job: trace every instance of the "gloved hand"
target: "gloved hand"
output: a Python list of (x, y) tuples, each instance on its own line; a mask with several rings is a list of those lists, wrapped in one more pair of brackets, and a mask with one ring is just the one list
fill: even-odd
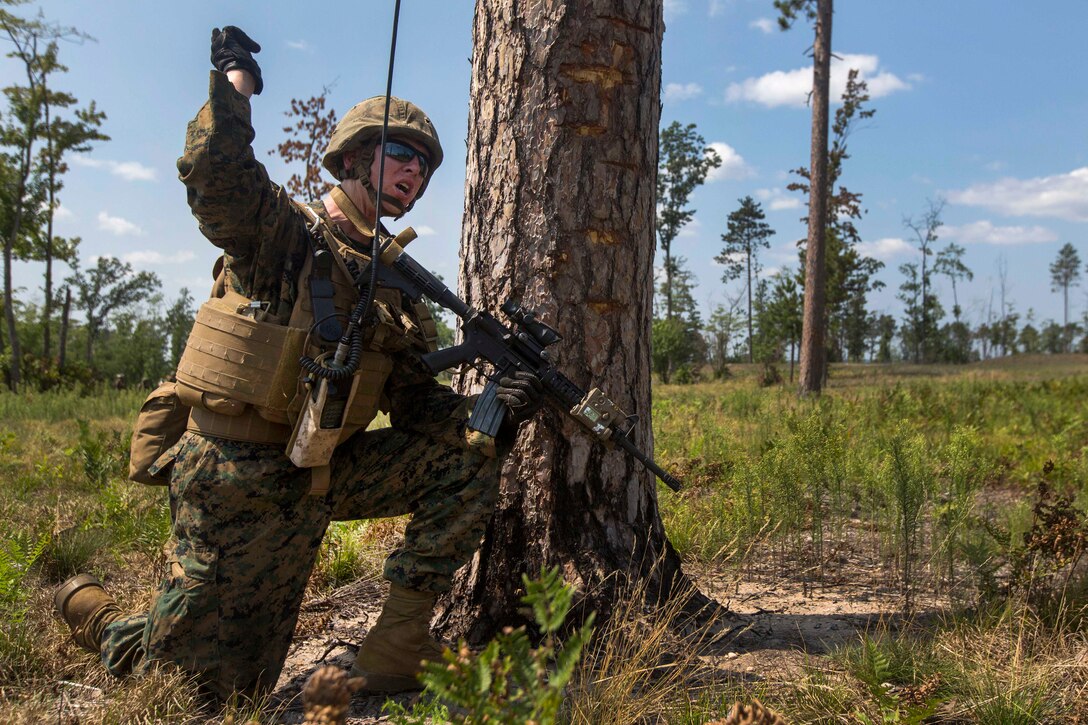
[(213, 29), (211, 36), (211, 62), (216, 69), (224, 73), (236, 69), (248, 71), (254, 78), (256, 84), (254, 93), (259, 95), (263, 89), (263, 81), (260, 68), (252, 54), (260, 52), (261, 46), (238, 27), (228, 25), (221, 30), (217, 28)]
[(501, 378), (496, 389), (496, 397), (508, 406), (511, 414), (507, 421), (515, 426), (528, 419), (539, 410), (543, 402), (543, 385), (537, 376), (527, 371), (515, 371), (512, 376)]

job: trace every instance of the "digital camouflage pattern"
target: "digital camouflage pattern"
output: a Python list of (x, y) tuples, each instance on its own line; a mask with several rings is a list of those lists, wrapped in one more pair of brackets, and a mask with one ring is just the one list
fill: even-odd
[(470, 558), (483, 533), (497, 494), (497, 459), (439, 443), (424, 435), (390, 428), (358, 433), (338, 448), (332, 463), (333, 476), (329, 492), (323, 497), (309, 495), (309, 472), (296, 468), (276, 446), (211, 439), (189, 432), (155, 466), (174, 464), (169, 493), (175, 514), (175, 541), (168, 571), (149, 612), (124, 618), (107, 627), (101, 653), (109, 672), (119, 676), (142, 672), (153, 661), (172, 662), (195, 674), (212, 693), (225, 698), (234, 690), (251, 693), (275, 685), (287, 653), (306, 585), (329, 521), (411, 515), (403, 544), (386, 559), (383, 575), (393, 583), (414, 590), (437, 592), (448, 590), (452, 573)]
[[(382, 408), (389, 412), (391, 428), (357, 433), (338, 447), (331, 462), (331, 486), (323, 497), (310, 494), (310, 472), (293, 466), (279, 446), (230, 441), (188, 432), (149, 469), (153, 473), (173, 463), (169, 492), (174, 524), (169, 570), (148, 612), (120, 619), (106, 629), (101, 655), (109, 671), (119, 676), (143, 672), (156, 661), (177, 663), (221, 698), (237, 690), (250, 694), (275, 685), (289, 646), (305, 587), (329, 521), (413, 514), (402, 545), (387, 558), (384, 573), (390, 581), (410, 589), (438, 592), (448, 589), (453, 572), (468, 560), (480, 540), (498, 492), (498, 464), (494, 440), (466, 430), (471, 401), (438, 384), (414, 354), (401, 348), (387, 351), (394, 367), (382, 392)], [(223, 251), (228, 284), (238, 293), (263, 302), (271, 322), (287, 323), (299, 292), (301, 269), (309, 251), (306, 219), (253, 156), (249, 103), (220, 72), (211, 72), (209, 100), (188, 127), (185, 151), (177, 166), (202, 233)]]

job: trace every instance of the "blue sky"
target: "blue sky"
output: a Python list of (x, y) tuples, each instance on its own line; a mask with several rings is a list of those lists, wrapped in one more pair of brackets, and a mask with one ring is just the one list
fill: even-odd
[[(922, 213), (931, 198), (948, 199), (938, 249), (951, 241), (963, 245), (975, 279), (958, 290), (968, 320), (976, 324), (999, 299), (1000, 269), (1005, 268), (1005, 296), (1022, 314), (1033, 307), (1037, 320), (1061, 319), (1061, 295), (1050, 291), (1048, 267), (1062, 244), (1071, 241), (1088, 263), (1088, 95), (1086, 91), (1088, 1), (1054, 0), (1044, 3), (983, 0), (838, 0), (834, 22), (833, 92), (850, 67), (858, 67), (869, 84), (876, 116), (853, 134), (842, 184), (862, 194), (867, 213), (859, 224), (864, 250), (888, 264), (880, 275), (889, 288), (874, 297), (874, 307), (898, 315), (899, 263), (916, 260), (902, 217)], [(82, 236), (81, 258), (113, 254), (160, 275), (168, 296), (187, 285), (199, 301), (206, 293), (216, 252), (198, 233), (174, 170), (187, 123), (206, 97), (210, 28), (235, 23), (261, 43), (266, 91), (254, 99), (255, 149), (276, 180), (291, 172), (266, 153), (282, 139), (283, 113), (292, 97), (307, 97), (332, 84), (331, 101), (341, 113), (359, 99), (383, 91), (393, 0), (325, 3), (325, 15), (291, 2), (160, 2), (55, 0), (38, 4), (49, 19), (81, 28), (97, 41), (63, 47), (60, 58), (72, 69), (58, 84), (85, 102), (93, 98), (108, 115), (105, 131), (114, 138), (74, 163), (63, 193), (58, 233)], [(694, 123), (727, 162), (691, 199), (697, 216), (673, 246), (699, 278), (697, 297), (706, 310), (741, 291), (735, 283), (726, 287), (714, 262), (727, 216), (747, 194), (761, 201), (776, 235), (763, 259), (765, 273), (796, 264), (795, 240), (803, 236), (803, 198), (785, 190), (791, 169), (808, 163), (810, 116), (804, 97), (810, 82), (811, 28), (802, 22), (785, 34), (775, 27), (772, 0), (667, 0), (662, 78), (663, 122)], [(432, 116), (444, 142), (447, 159), (414, 211), (402, 221), (422, 232), (410, 251), (448, 281), (457, 278), (457, 244), (462, 214), (473, 4), (467, 0), (403, 0), (394, 93), (418, 102)], [(40, 296), (40, 268), (20, 264), (15, 283)], [(1088, 307), (1088, 281), (1071, 293), (1070, 316), (1078, 318)], [(3, 60), (0, 77), (5, 85), (19, 79), (17, 67)], [(949, 285), (938, 279), (946, 309), (951, 307)]]

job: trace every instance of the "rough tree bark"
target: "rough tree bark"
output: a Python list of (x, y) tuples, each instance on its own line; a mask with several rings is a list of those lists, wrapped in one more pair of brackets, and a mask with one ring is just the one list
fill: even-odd
[[(652, 451), (650, 420), (650, 331), (652, 314), (655, 193), (663, 21), (661, 3), (650, 0), (606, 0), (517, 3), (506, 0), (478, 0), (475, 16), (465, 213), (461, 249), (460, 289), (471, 305), (495, 311), (508, 298), (520, 299), (563, 334), (553, 357), (566, 375), (585, 388), (600, 386), (626, 411), (642, 413), (635, 432), (639, 444)], [(505, 462), (499, 503), (478, 555), (460, 574), (438, 621), (445, 632), (481, 642), (505, 625), (519, 623), (521, 573), (537, 574), (544, 565), (560, 565), (567, 579), (587, 594), (586, 604), (607, 613), (612, 583), (626, 575), (646, 578), (654, 595), (665, 596), (689, 589), (676, 552), (668, 542), (659, 515), (654, 477), (619, 451), (596, 445), (563, 415), (548, 409), (522, 427), (514, 453)], [(463, 390), (479, 390), (478, 377), (459, 381)]]
[(829, 86), (832, 25), (832, 0), (817, 0), (815, 35), (813, 50), (814, 67), (812, 101), (811, 175), (809, 181), (810, 195), (807, 238), (803, 322), (800, 356), (799, 386), (801, 394), (820, 393), (824, 380), (825, 353), (824, 346), (825, 327), (826, 277), (825, 259), (828, 183)]

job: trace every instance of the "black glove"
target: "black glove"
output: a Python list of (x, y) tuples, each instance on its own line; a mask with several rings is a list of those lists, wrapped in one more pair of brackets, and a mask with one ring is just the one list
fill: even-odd
[(504, 377), (500, 379), (495, 396), (509, 408), (511, 414), (508, 421), (515, 426), (528, 419), (539, 410), (543, 402), (542, 394), (543, 385), (537, 376), (527, 371), (515, 371), (511, 377)]
[(236, 69), (248, 71), (254, 78), (256, 83), (254, 93), (259, 95), (263, 89), (263, 81), (260, 68), (252, 54), (260, 52), (261, 46), (238, 27), (228, 25), (221, 30), (217, 28), (213, 29), (211, 36), (211, 62), (216, 69), (224, 73), (230, 70)]

